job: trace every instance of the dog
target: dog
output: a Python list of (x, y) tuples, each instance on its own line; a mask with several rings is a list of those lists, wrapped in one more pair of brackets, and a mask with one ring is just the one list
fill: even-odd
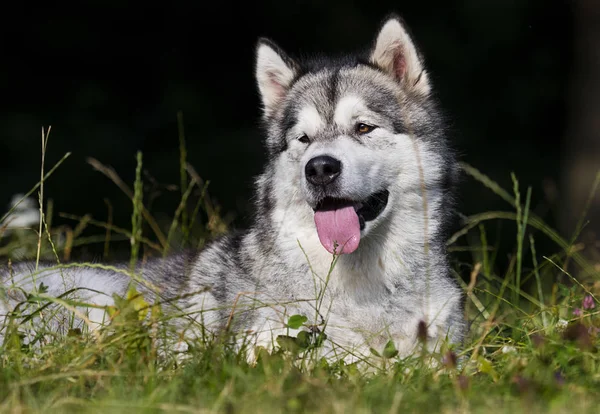
[[(390, 346), (401, 356), (411, 356), (424, 342), (429, 350), (439, 350), (443, 344), (461, 344), (464, 335), (463, 294), (451, 275), (445, 244), (454, 216), (454, 189), (459, 173), (456, 157), (447, 138), (444, 118), (439, 110), (423, 60), (401, 18), (394, 15), (384, 20), (368, 52), (340, 58), (321, 57), (305, 60), (294, 59), (267, 38), (257, 41), (255, 74), (261, 99), (268, 160), (263, 173), (256, 178), (254, 220), (249, 230), (226, 235), (198, 252), (186, 252), (138, 264), (135, 273), (155, 287), (156, 291), (142, 284), (140, 290), (148, 300), (157, 296), (173, 309), (185, 309), (185, 337), (192, 338), (202, 332), (238, 332), (249, 344), (274, 349), (278, 338), (309, 332), (309, 339), (320, 335), (322, 353), (352, 360), (365, 358)], [(95, 329), (107, 320), (104, 307), (113, 304), (112, 293), (125, 294), (132, 279), (126, 275), (126, 265), (114, 267), (40, 267), (35, 280), (31, 263), (17, 263), (3, 270), (4, 301), (0, 303), (4, 324), (20, 297), (16, 285), (28, 292), (41, 281), (48, 287), (47, 295), (58, 295), (76, 285), (80, 300), (100, 306), (86, 311), (88, 325)]]

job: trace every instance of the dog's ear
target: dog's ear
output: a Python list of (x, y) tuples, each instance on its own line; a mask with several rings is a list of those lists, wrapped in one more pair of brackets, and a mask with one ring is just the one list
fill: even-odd
[(256, 78), (260, 94), (262, 99), (265, 116), (269, 116), (286, 95), (298, 69), (298, 65), (270, 40), (261, 37), (257, 45), (256, 52)]
[(385, 20), (380, 29), (370, 55), (371, 62), (382, 69), (394, 78), (405, 88), (410, 91), (419, 95), (427, 96), (430, 92), (430, 86), (427, 73), (424, 68), (423, 61), (408, 33), (400, 17), (394, 15)]

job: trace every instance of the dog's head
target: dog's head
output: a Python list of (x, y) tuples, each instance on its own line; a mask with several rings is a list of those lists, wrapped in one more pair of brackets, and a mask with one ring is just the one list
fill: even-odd
[[(313, 214), (317, 233), (323, 246), (331, 253), (351, 253), (358, 248), (360, 240), (390, 216), (391, 204), (412, 206), (423, 214), (423, 205), (418, 193), (439, 181), (442, 168), (438, 155), (441, 126), (430, 96), (430, 83), (421, 58), (400, 18), (392, 16), (383, 23), (370, 50), (366, 55), (334, 60), (323, 58), (305, 62), (292, 59), (269, 40), (261, 39), (257, 47), (256, 75), (264, 109), (264, 119), (267, 131), (267, 147), (278, 174), (276, 180), (282, 187), (299, 190), (289, 196)], [(396, 214), (402, 214), (402, 209), (395, 208)]]

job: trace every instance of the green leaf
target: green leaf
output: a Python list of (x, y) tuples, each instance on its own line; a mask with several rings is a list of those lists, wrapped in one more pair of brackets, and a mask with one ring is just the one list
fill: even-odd
[(382, 353), (383, 357), (388, 359), (391, 358), (395, 357), (399, 353), (397, 349), (396, 349), (393, 341), (389, 340), (385, 346)]
[(38, 289), (38, 293), (48, 293), (49, 288), (47, 288), (49, 287), (42, 282), (41, 282)]
[(557, 284), (558, 289), (560, 292), (561, 296), (565, 297), (569, 297), (571, 292), (569, 288), (561, 284)]
[(112, 297), (116, 308), (121, 309), (122, 309), (126, 306), (127, 302), (127, 300), (123, 298), (119, 295), (117, 293), (113, 293)]
[(140, 321), (144, 320), (150, 311), (148, 302), (146, 302), (144, 298), (137, 290), (132, 283), (127, 293), (126, 297), (132, 307), (137, 313), (137, 317)]
[(82, 336), (82, 332), (80, 328), (76, 328), (72, 329), (69, 329), (67, 335), (69, 337), (78, 337)]
[(371, 354), (372, 354), (378, 357), (382, 357), (381, 356), (378, 351), (371, 347), (370, 350)]
[(254, 354), (255, 352), (257, 362), (263, 361), (269, 358), (270, 354), (266, 348), (261, 346), (256, 346), (254, 349)]
[(327, 335), (323, 332), (319, 332), (316, 337), (316, 340), (314, 345), (315, 347), (319, 347), (322, 346), (323, 342), (327, 339)]
[(276, 339), (277, 342), (281, 348), (282, 349), (290, 352), (295, 353), (299, 351), (299, 347), (297, 343), (296, 342), (296, 338), (291, 336), (283, 335), (279, 335)]
[(492, 378), (495, 383), (498, 379), (498, 374), (493, 367), (492, 363), (488, 360), (483, 357), (480, 356), (478, 359), (478, 369), (479, 371), (488, 375)]
[(297, 329), (301, 327), (308, 319), (306, 316), (302, 315), (292, 315), (288, 320), (287, 327), (288, 327), (292, 329)]
[(311, 344), (311, 335), (309, 332), (305, 331), (300, 331), (302, 332), (299, 332), (296, 338), (296, 343), (300, 349), (307, 349)]

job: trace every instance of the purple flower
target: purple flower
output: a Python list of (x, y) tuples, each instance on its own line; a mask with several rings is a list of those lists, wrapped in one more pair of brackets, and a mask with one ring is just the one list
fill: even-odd
[(563, 375), (560, 371), (556, 371), (554, 374), (554, 377), (556, 382), (558, 386), (563, 386), (565, 383), (565, 379)]
[(595, 308), (594, 298), (590, 295), (586, 295), (583, 299), (582, 304), (583, 309), (587, 310)]
[(573, 311), (573, 315), (578, 316), (578, 317), (582, 315), (582, 310), (579, 308), (575, 308)]

